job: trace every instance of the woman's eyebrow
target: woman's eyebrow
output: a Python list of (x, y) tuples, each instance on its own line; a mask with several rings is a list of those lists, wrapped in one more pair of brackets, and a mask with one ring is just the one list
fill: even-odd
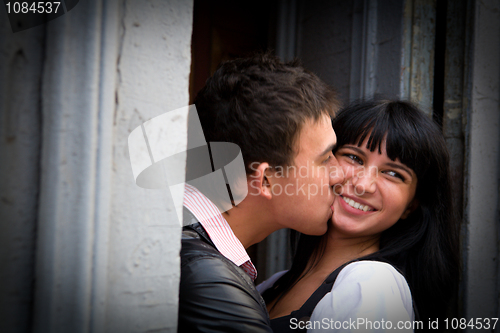
[(403, 170), (409, 174), (409, 175), (413, 176), (411, 169), (410, 169), (405, 166), (401, 164), (389, 162), (385, 164), (390, 167), (399, 169)]
[(361, 157), (366, 157), (366, 155), (364, 151), (358, 147), (356, 146), (348, 145), (344, 145), (343, 148), (346, 148), (354, 150), (359, 154), (363, 156)]

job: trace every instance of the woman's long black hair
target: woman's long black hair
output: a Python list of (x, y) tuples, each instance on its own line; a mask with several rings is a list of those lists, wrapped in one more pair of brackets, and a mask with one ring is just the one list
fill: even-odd
[[(363, 258), (389, 262), (403, 272), (410, 287), (418, 315), (426, 326), (429, 319), (444, 318), (454, 310), (453, 302), (457, 292), (460, 268), (458, 234), (458, 227), (452, 202), (448, 152), (443, 135), (433, 121), (411, 103), (400, 101), (367, 101), (355, 103), (340, 111), (333, 121), (333, 127), (338, 138), (337, 147), (341, 147), (346, 144), (355, 144), (360, 146), (368, 136), (367, 147), (372, 153), (376, 148), (380, 153), (384, 138), (388, 157), (394, 161), (397, 157), (404, 164), (413, 169), (417, 176), (417, 187), (415, 196), (419, 203), (418, 207), (405, 219), (399, 221), (381, 234), (379, 251)], [(326, 236), (309, 236), (292, 232), (291, 241), (294, 257), (291, 269), (277, 281), (275, 285), (263, 294), (264, 299), (269, 302), (286, 294), (305, 273), (318, 262), (324, 251), (326, 244)]]

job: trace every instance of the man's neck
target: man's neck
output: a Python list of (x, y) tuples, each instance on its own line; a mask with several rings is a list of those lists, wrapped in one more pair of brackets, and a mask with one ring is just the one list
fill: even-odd
[(265, 209), (259, 209), (251, 203), (244, 201), (237, 206), (222, 214), (230, 226), (235, 235), (241, 242), (245, 249), (261, 241), (273, 232), (280, 229), (280, 228), (277, 224), (273, 223), (271, 214), (267, 214)]

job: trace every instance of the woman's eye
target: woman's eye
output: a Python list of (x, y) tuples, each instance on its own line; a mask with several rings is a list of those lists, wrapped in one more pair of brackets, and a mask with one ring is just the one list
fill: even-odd
[(363, 165), (363, 161), (357, 156), (353, 154), (344, 154), (344, 156), (345, 156), (354, 162), (359, 164), (362, 165)]
[(326, 163), (331, 160), (332, 156), (333, 155), (329, 155), (323, 162), (324, 163)]
[(390, 170), (389, 171), (385, 171), (385, 173), (392, 177), (395, 177), (401, 179), (403, 181), (405, 181), (405, 179), (402, 175), (397, 172)]

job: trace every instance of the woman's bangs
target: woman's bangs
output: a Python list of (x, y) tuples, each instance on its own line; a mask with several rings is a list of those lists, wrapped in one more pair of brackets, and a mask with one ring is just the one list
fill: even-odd
[(427, 141), (420, 134), (415, 126), (407, 120), (407, 115), (402, 114), (401, 110), (394, 110), (386, 105), (381, 105), (373, 106), (368, 109), (356, 109), (345, 112), (341, 112), (333, 122), (334, 129), (337, 135), (338, 141), (338, 147), (348, 144), (361, 146), (367, 137), (366, 148), (373, 152), (376, 148), (380, 154), (382, 151), (382, 146), (384, 143), (388, 157), (392, 160), (400, 159), (399, 160), (417, 173), (418, 164), (417, 161), (425, 157), (424, 147), (428, 145), (421, 140)]
[(345, 111), (340, 113), (333, 121), (333, 126), (336, 134), (339, 147), (348, 144), (355, 145), (360, 147), (367, 137), (368, 137), (366, 148), (374, 152), (376, 148), (381, 154), (381, 146), (389, 127), (388, 120), (384, 113), (374, 108), (369, 109)]
[(391, 127), (387, 134), (386, 147), (387, 154), (390, 159), (394, 161), (394, 160), (398, 159), (404, 164), (416, 172), (417, 162), (419, 159), (418, 155), (421, 150), (418, 147), (417, 141), (418, 139), (407, 127), (406, 131), (402, 128)]

